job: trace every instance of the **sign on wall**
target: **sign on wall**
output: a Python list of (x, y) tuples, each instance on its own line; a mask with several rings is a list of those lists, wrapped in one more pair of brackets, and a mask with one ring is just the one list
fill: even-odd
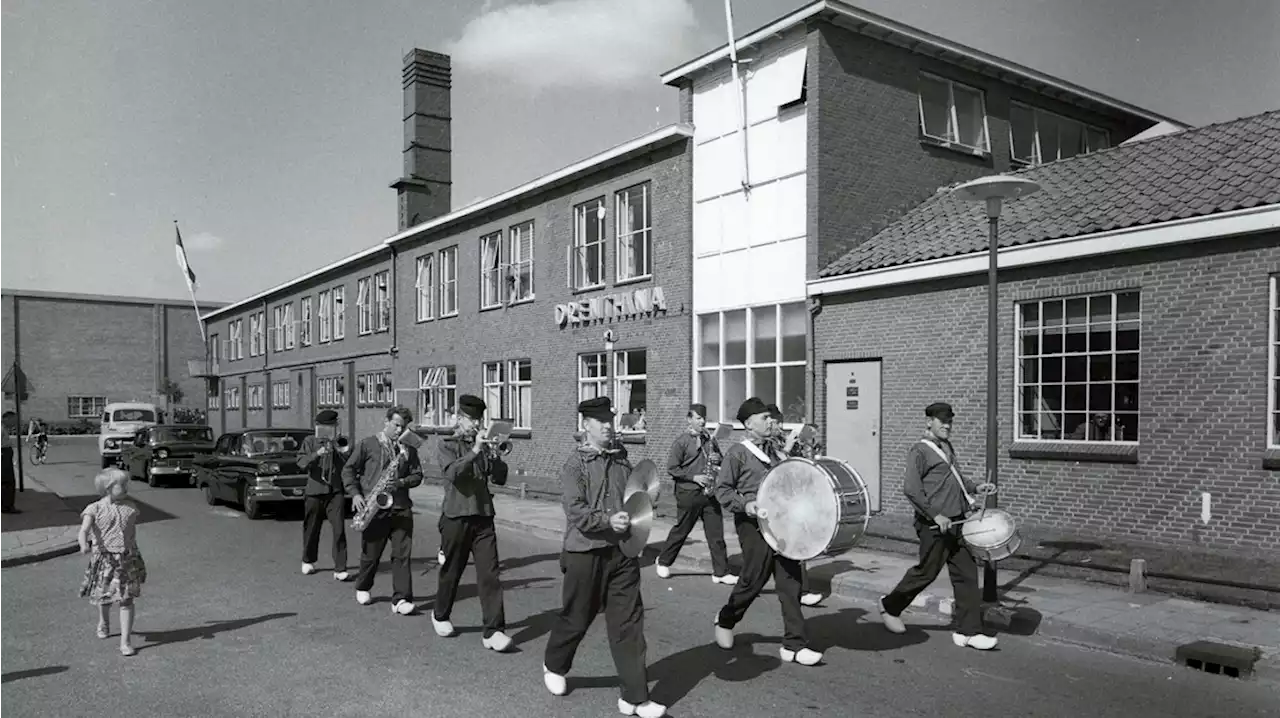
[(580, 301), (555, 306), (555, 321), (560, 328), (585, 325), (595, 321), (605, 321), (613, 319), (633, 319), (667, 312), (667, 305), (664, 291), (661, 285), (636, 289), (632, 291), (603, 295)]

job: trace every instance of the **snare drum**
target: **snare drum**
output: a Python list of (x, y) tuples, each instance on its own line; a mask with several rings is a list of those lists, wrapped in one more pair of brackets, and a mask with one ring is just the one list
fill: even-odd
[(865, 533), (870, 513), (867, 487), (855, 470), (846, 463), (830, 457), (811, 459), (797, 457), (784, 460), (767, 473), (757, 493), (756, 504), (765, 511), (766, 518), (759, 519), (760, 530), (768, 544), (781, 555), (791, 559), (803, 561), (821, 557), (832, 557), (850, 550)]
[(963, 540), (969, 548), (975, 559), (992, 563), (1012, 556), (1021, 545), (1021, 538), (1017, 530), (1016, 523), (1011, 514), (1000, 509), (986, 509), (968, 517), (961, 526)]

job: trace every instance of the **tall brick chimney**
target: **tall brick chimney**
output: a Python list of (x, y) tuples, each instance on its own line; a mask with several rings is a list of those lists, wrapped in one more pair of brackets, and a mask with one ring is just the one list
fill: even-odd
[(448, 213), (451, 209), (451, 61), (449, 56), (420, 49), (415, 49), (404, 58), (403, 75), (403, 125), (404, 129), (403, 176), (390, 185), (398, 193), (398, 227), (402, 230)]

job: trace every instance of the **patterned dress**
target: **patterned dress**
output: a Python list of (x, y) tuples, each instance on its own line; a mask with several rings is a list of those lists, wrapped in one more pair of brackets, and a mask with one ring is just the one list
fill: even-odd
[(85, 572), (79, 595), (98, 605), (109, 604), (139, 597), (147, 574), (145, 565), (136, 544), (136, 525), (139, 515), (138, 506), (129, 498), (113, 501), (107, 496), (86, 507), (80, 515), (92, 517), (90, 536), (92, 543), (92, 554)]

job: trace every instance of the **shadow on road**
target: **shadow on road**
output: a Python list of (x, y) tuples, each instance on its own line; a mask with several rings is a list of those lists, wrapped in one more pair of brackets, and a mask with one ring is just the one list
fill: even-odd
[(164, 645), (184, 642), (196, 639), (212, 639), (219, 633), (235, 630), (277, 619), (297, 616), (294, 612), (266, 614), (258, 617), (208, 623), (203, 626), (165, 631), (137, 631), (135, 634), (149, 643), (138, 648), (139, 652)]
[(929, 638), (927, 629), (951, 631), (948, 627), (909, 625), (905, 634), (891, 634), (876, 617), (866, 621), (860, 620), (867, 616), (867, 611), (859, 608), (844, 608), (837, 611), (807, 616), (805, 625), (812, 647), (816, 650), (825, 652), (831, 648), (839, 648), (852, 651), (891, 651), (926, 642)]
[[(137, 505), (140, 512), (138, 522), (139, 524), (174, 519), (176, 516), (153, 506), (131, 495), (131, 500)], [(64, 502), (74, 510), (77, 514), (90, 504), (100, 499), (99, 495), (78, 495), (63, 497)]]
[(742, 682), (749, 681), (780, 666), (782, 661), (775, 655), (756, 654), (752, 647), (757, 643), (778, 643), (780, 639), (763, 637), (757, 634), (745, 633), (736, 636), (734, 650), (723, 650), (712, 641), (666, 657), (648, 666), (648, 678), (655, 683), (651, 691), (653, 700), (670, 706), (682, 699), (710, 675), (727, 682)]
[(62, 673), (68, 671), (70, 667), (63, 665), (58, 665), (32, 669), (15, 671), (4, 673), (0, 679), (0, 683), (7, 683), (18, 680)]
[[(514, 590), (542, 583), (553, 581), (553, 577), (535, 577), (518, 579), (502, 580), (502, 587), (504, 594), (509, 593)], [(478, 597), (478, 586), (474, 583), (459, 584), (455, 600), (455, 608), (457, 602)], [(434, 603), (437, 593), (422, 599), (414, 599), (419, 610), (428, 610), (428, 607), (434, 607)], [(484, 629), (480, 627), (466, 627), (457, 629), (459, 633), (477, 632)], [(381, 600), (390, 601), (389, 597)], [(375, 599), (374, 603), (381, 602)]]

